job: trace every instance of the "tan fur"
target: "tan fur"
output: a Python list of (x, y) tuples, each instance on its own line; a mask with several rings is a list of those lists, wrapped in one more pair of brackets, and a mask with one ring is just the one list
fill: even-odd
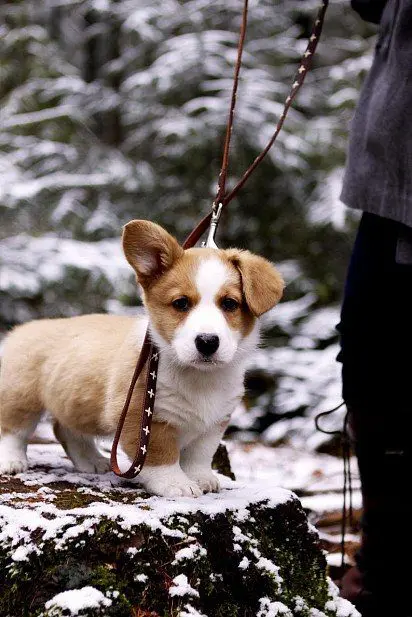
[[(23, 429), (33, 424), (44, 409), (48, 409), (60, 424), (70, 429), (92, 435), (109, 435), (114, 432), (119, 418), (137, 359), (145, 324), (143, 324), (139, 336), (136, 331), (136, 319), (98, 314), (64, 319), (38, 320), (16, 328), (7, 338), (4, 350), (0, 379), (1, 434)], [(166, 464), (177, 460), (174, 428), (161, 425), (152, 433), (149, 458), (154, 460), (151, 464)], [(128, 416), (122, 438), (122, 445), (128, 454), (133, 454), (137, 441), (144, 375), (141, 377), (133, 395)]]
[[(169, 342), (172, 338), (177, 327), (185, 318), (187, 314), (177, 311), (171, 311), (170, 306), (173, 300), (183, 296), (188, 296), (192, 309), (196, 306), (200, 299), (194, 283), (194, 274), (201, 260), (208, 256), (216, 256), (215, 249), (195, 248), (185, 251), (172, 268), (145, 290), (145, 303), (149, 310), (152, 321), (161, 335)], [(216, 299), (217, 306), (226, 295), (238, 301), (240, 306), (239, 310), (225, 313), (225, 317), (231, 327), (241, 331), (244, 336), (248, 334), (252, 328), (255, 320), (243, 295), (242, 278), (240, 272), (226, 256), (226, 251), (219, 251), (218, 256), (233, 270), (233, 278), (231, 282), (223, 287)]]
[(253, 315), (258, 317), (272, 308), (278, 303), (282, 296), (284, 288), (284, 281), (278, 272), (269, 261), (246, 250), (232, 249), (224, 251), (226, 257), (237, 267), (241, 274), (242, 280), (244, 297)]
[[(146, 329), (146, 320), (108, 315), (89, 315), (65, 319), (39, 320), (17, 327), (6, 339), (0, 376), (1, 435), (20, 432), (29, 433), (44, 409), (50, 410), (54, 418), (56, 434), (66, 448), (62, 427), (87, 435), (109, 435), (114, 433), (126, 396)], [(196, 248), (184, 251), (173, 237), (157, 225), (144, 221), (133, 221), (124, 227), (123, 244), (125, 254), (143, 288), (145, 302), (152, 323), (163, 338), (169, 342), (186, 314), (173, 308), (172, 301), (184, 295), (188, 297), (192, 307), (199, 302), (198, 292), (194, 283), (194, 275), (202, 258), (216, 256), (226, 264), (233, 275), (219, 292), (215, 300), (218, 307), (224, 297), (234, 298), (240, 305), (235, 311), (223, 313), (230, 327), (246, 335), (252, 330), (256, 317), (273, 307), (282, 295), (284, 281), (269, 262), (246, 251), (231, 249), (224, 251)], [(170, 465), (179, 460), (178, 430), (165, 422), (153, 422), (147, 465)], [(140, 378), (132, 398), (121, 441), (123, 448), (130, 457), (134, 457), (138, 436), (145, 377), (144, 373)]]
[[(150, 444), (146, 459), (146, 464), (154, 466), (165, 465), (170, 465), (178, 461), (180, 453), (177, 437), (177, 432), (176, 428), (168, 424), (160, 422), (153, 422), (151, 427)], [(122, 442), (122, 446), (127, 455), (133, 460), (136, 450), (137, 437), (134, 430), (130, 430), (131, 426), (131, 421), (127, 421), (129, 425), (125, 426), (124, 437)]]
[(170, 268), (177, 259), (183, 255), (183, 249), (169, 233), (157, 224), (143, 220), (133, 220), (124, 226), (122, 239), (124, 252), (128, 261), (135, 271), (137, 275), (139, 282), (143, 287), (149, 287), (165, 271)]

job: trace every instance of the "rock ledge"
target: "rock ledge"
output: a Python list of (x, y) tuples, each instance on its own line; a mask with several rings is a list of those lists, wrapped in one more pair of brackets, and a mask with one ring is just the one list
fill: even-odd
[(336, 589), (326, 578), (324, 556), (319, 548), (316, 530), (309, 526), (298, 499), (290, 491), (256, 484), (242, 485), (222, 477), (225, 488), (220, 494), (206, 495), (197, 499), (182, 498), (177, 501), (150, 496), (131, 483), (122, 482), (111, 474), (100, 476), (75, 473), (57, 444), (29, 446), (32, 469), (15, 477), (0, 476), (0, 616), (5, 617), (27, 616), (32, 617), (91, 616), (176, 617), (274, 617), (278, 615), (306, 617), (354, 617), (359, 614), (346, 602), (337, 598)]

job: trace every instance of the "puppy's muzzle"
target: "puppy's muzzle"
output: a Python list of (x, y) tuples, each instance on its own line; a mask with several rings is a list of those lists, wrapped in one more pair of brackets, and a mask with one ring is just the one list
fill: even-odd
[(216, 352), (219, 347), (220, 341), (218, 335), (203, 333), (196, 336), (195, 341), (196, 348), (203, 357), (209, 358)]

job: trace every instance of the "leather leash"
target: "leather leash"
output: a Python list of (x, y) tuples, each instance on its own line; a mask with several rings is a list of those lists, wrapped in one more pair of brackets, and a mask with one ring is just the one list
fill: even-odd
[[(121, 477), (130, 479), (135, 477), (139, 474), (143, 467), (148, 448), (155, 400), (159, 352), (157, 348), (151, 343), (149, 333), (147, 330), (141, 351), (132, 379), (117, 427), (112, 447), (110, 460), (112, 471), (117, 475)], [(146, 376), (145, 389), (140, 424), (139, 438), (138, 445), (135, 456), (130, 466), (126, 471), (122, 472), (119, 467), (117, 459), (117, 450), (119, 441), (136, 383), (147, 361), (150, 357), (149, 365)]]
[(341, 541), (340, 552), (341, 556), (340, 575), (342, 579), (345, 572), (346, 539), (347, 527), (352, 529), (354, 525), (353, 508), (353, 493), (351, 463), (351, 441), (348, 428), (349, 422), (349, 412), (348, 407), (344, 416), (342, 430), (328, 430), (321, 427), (319, 422), (321, 418), (328, 416), (347, 404), (343, 400), (339, 405), (327, 411), (319, 413), (315, 417), (315, 425), (317, 430), (327, 435), (334, 435), (339, 437), (342, 449), (343, 467), (343, 496), (341, 526)]
[[(149, 332), (147, 331), (122, 411), (120, 416), (111, 451), (111, 468), (117, 476), (130, 479), (136, 477), (142, 469), (146, 458), (150, 437), (156, 391), (159, 356), (159, 349), (151, 342)], [(226, 132), (221, 170), (219, 175), (218, 190), (212, 206), (211, 212), (202, 219), (186, 239), (183, 245), (184, 250), (193, 247), (210, 226), (210, 231), (207, 246), (215, 246), (214, 237), (222, 210), (235, 196), (268, 152), (274, 143), (283, 125), (289, 110), (309, 71), (320, 37), (329, 0), (323, 0), (317, 15), (307, 47), (303, 55), (288, 96), (285, 101), (284, 108), (273, 134), (266, 147), (255, 159), (232, 190), (225, 195), (229, 158), (229, 152), (241, 61), (247, 24), (248, 0), (244, 0), (244, 4), (230, 109)], [(126, 471), (122, 472), (119, 467), (117, 459), (117, 450), (124, 424), (136, 383), (149, 358), (149, 365), (147, 370), (141, 417), (139, 438), (135, 456), (131, 465)]]

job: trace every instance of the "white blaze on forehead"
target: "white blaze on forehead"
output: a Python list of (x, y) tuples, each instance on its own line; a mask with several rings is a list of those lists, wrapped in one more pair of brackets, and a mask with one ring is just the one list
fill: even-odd
[(230, 283), (236, 284), (238, 280), (236, 273), (222, 260), (218, 257), (211, 256), (200, 260), (194, 279), (194, 282), (200, 297), (199, 301), (188, 314), (186, 319), (177, 327), (172, 343), (178, 357), (182, 362), (189, 363), (199, 359), (199, 353), (196, 347), (196, 337), (201, 334), (212, 334), (219, 337), (219, 346), (214, 355), (214, 360), (227, 363), (231, 361), (237, 349), (238, 343), (241, 337), (241, 332), (231, 328), (228, 323), (223, 312), (216, 302), (224, 286)]
[(213, 303), (222, 286), (230, 282), (236, 282), (236, 278), (234, 274), (230, 269), (223, 261), (216, 257), (210, 257), (209, 259), (201, 260), (200, 264), (196, 273), (195, 280), (195, 284), (200, 296), (200, 302), (209, 304)]

